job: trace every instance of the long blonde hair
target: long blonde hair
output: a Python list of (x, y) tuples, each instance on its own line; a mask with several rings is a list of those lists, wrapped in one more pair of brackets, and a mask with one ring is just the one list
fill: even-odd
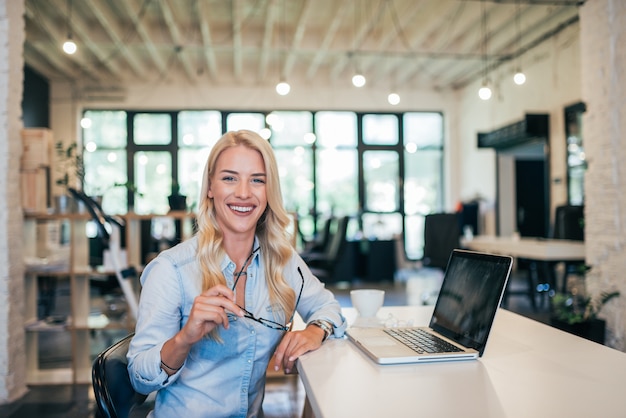
[(277, 163), (271, 145), (256, 133), (248, 130), (242, 130), (234, 132), (228, 132), (219, 139), (210, 152), (203, 175), (197, 218), (198, 222), (198, 244), (197, 257), (202, 271), (202, 290), (204, 291), (213, 286), (226, 283), (220, 264), (225, 254), (223, 247), (223, 234), (218, 225), (213, 199), (208, 198), (209, 185), (213, 178), (218, 158), (225, 149), (242, 145), (261, 154), (265, 167), (266, 181), (267, 208), (257, 223), (256, 234), (259, 240), (265, 268), (265, 275), (272, 305), (277, 304), (282, 308), (286, 318), (293, 311), (295, 303), (295, 293), (285, 281), (282, 271), (292, 255), (292, 246), (287, 230), (290, 221), (287, 213), (283, 206)]

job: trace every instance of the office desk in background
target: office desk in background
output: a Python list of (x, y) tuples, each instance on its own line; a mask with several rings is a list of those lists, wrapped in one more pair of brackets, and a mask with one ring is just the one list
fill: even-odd
[[(305, 414), (319, 418), (370, 417), (498, 417), (626, 417), (626, 354), (566, 333), (500, 308), (484, 356), (478, 360), (459, 362), (379, 366), (346, 339), (329, 340), (318, 350), (302, 356), (298, 362), (298, 369), (307, 394)], [(384, 318), (391, 314), (402, 320), (414, 320), (416, 324), (427, 324), (433, 307), (383, 307), (378, 316)], [(352, 308), (345, 308), (344, 312), (349, 324), (354, 322), (356, 314)]]
[[(585, 245), (584, 241), (527, 237), (517, 237), (476, 236), (470, 240), (462, 240), (461, 245), (465, 248), (476, 251), (506, 255), (509, 255), (517, 259), (526, 259), (532, 264), (528, 271), (529, 277), (529, 288), (526, 292), (531, 299), (532, 306), (536, 308), (534, 296), (535, 289), (540, 289), (544, 292), (551, 289), (558, 290), (555, 267), (558, 263), (575, 262), (584, 263), (585, 257)], [(561, 282), (561, 291), (565, 292), (567, 288), (567, 269), (565, 269)], [(543, 278), (535, 272), (542, 269), (545, 274)], [(537, 286), (541, 283), (546, 283), (548, 288)]]
[(518, 258), (523, 258), (540, 261), (549, 261), (556, 262), (585, 259), (585, 245), (584, 241), (576, 241), (572, 240), (523, 237), (516, 238), (508, 237), (484, 236), (476, 236), (472, 239), (468, 240), (462, 240), (462, 246), (471, 250), (512, 256)]

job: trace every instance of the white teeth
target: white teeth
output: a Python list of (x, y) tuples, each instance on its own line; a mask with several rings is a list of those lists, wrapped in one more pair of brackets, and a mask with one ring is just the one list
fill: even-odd
[(228, 207), (232, 208), (230, 209), (240, 212), (250, 212), (252, 209), (252, 207), (249, 207), (233, 206), (232, 205)]

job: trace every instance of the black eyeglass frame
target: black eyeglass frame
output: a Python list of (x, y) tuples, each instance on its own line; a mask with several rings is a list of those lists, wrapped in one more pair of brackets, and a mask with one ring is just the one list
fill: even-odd
[[(238, 305), (237, 306), (243, 310), (245, 318), (251, 319), (269, 328), (281, 331), (289, 331), (293, 325), (293, 321), (304, 287), (304, 278), (300, 268), (298, 265), (297, 269), (302, 281), (301, 288), (296, 301), (293, 312), (288, 322), (284, 325), (268, 319), (255, 317), (253, 314), (244, 308)], [(237, 275), (233, 285), (232, 290), (234, 291), (239, 279), (243, 273), (243, 271), (250, 260), (259, 248), (257, 247), (250, 255)]]

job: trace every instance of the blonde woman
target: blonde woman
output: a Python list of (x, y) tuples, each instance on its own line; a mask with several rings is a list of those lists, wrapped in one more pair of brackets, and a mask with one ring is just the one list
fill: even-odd
[[(291, 245), (286, 229), (289, 219), (283, 207), (276, 161), (270, 144), (254, 132), (243, 130), (224, 134), (212, 149), (204, 172), (198, 216), (198, 232), (193, 238), (163, 252), (145, 268), (141, 278), (142, 288), (135, 334), (128, 353), (130, 378), (136, 391), (146, 394), (158, 390), (151, 417), (261, 417), (266, 371), (271, 357), (275, 353), (273, 369), (294, 372), (296, 359), (306, 352), (317, 349), (330, 336), (343, 336), (345, 322), (336, 299), (310, 271)], [(303, 330), (291, 331), (291, 324), (297, 311), (307, 324)]]

